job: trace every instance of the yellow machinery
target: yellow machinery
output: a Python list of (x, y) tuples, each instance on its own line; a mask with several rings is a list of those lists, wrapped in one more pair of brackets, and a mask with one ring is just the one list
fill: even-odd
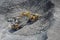
[[(24, 16), (28, 17), (29, 18), (28, 22), (29, 20), (28, 24), (29, 22), (33, 22), (37, 20), (38, 20), (39, 16), (39, 14), (35, 13), (37, 14), (32, 14), (28, 11), (24, 12), (23, 12), (20, 14), (22, 15), (15, 17), (19, 19), (23, 17)], [(12, 25), (11, 24), (11, 28), (15, 30), (18, 30), (22, 27), (20, 26), (19, 26), (18, 22), (16, 23)]]
[(35, 13), (37, 14), (33, 14), (28, 11), (26, 12), (22, 12), (22, 16), (26, 16), (27, 17), (33, 21), (37, 20), (39, 16), (39, 14)]
[(16, 24), (11, 25), (11, 28), (15, 30), (19, 30), (19, 24), (16, 23)]

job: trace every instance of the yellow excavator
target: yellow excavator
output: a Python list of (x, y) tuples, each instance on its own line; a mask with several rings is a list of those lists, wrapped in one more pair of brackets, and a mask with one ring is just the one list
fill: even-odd
[[(20, 19), (24, 16), (29, 18), (27, 22), (27, 23), (31, 24), (35, 22), (39, 19), (40, 15), (36, 13), (34, 14), (28, 11), (24, 12), (22, 12), (19, 16), (15, 17), (19, 19)], [(11, 29), (16, 30), (18, 30), (22, 28), (20, 24), (19, 22), (18, 24), (19, 20), (18, 19), (16, 23), (16, 19), (15, 20), (15, 24), (13, 24), (11, 25)]]
[(41, 15), (40, 15), (36, 13), (32, 13), (28, 11), (24, 12), (23, 11), (21, 16), (25, 16), (29, 18), (28, 22), (26, 23), (32, 23), (38, 20)]
[(21, 16), (25, 16), (34, 21), (35, 19), (36, 21), (39, 17), (39, 14), (36, 13), (34, 14), (28, 11), (24, 12), (22, 12)]

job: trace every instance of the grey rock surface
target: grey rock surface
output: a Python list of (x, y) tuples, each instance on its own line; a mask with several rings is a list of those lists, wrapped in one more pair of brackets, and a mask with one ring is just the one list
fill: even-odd
[(55, 19), (56, 19), (54, 24), (48, 31), (48, 38), (49, 36), (48, 40), (60, 40), (60, 35), (59, 37), (60, 31), (59, 32), (60, 28), (60, 17), (59, 19), (60, 15), (60, 8), (55, 8), (56, 11), (54, 15), (55, 15)]
[[(22, 36), (22, 35), (20, 35), (21, 33), (20, 32), (22, 32), (23, 33), (23, 31), (21, 31), (20, 30), (13, 34), (11, 34), (7, 31), (8, 30), (7, 27), (10, 24), (5, 21), (5, 15), (0, 14), (0, 40), (45, 40), (43, 39), (44, 36), (47, 37), (46, 33), (47, 34), (46, 31), (44, 31), (39, 34), (36, 35), (32, 35), (32, 36)], [(59, 30), (60, 30), (60, 18), (59, 17), (60, 17), (60, 6), (59, 6), (59, 3), (60, 1), (58, 0), (56, 3), (56, 0), (53, 0), (54, 3), (56, 4), (56, 7), (55, 8), (56, 11), (55, 11), (54, 17), (56, 19), (55, 22), (53, 26), (51, 26), (51, 28), (48, 30), (48, 40), (60, 40), (60, 31)], [(14, 9), (15, 11), (13, 11), (17, 13), (18, 11), (17, 11), (18, 9), (16, 9), (16, 10)], [(32, 26), (35, 26), (35, 24), (32, 25), (30, 25), (32, 27)], [(28, 27), (26, 29), (28, 29), (28, 33), (30, 29), (28, 29)], [(4, 0), (1, 2), (0, 3), (4, 2)], [(41, 24), (36, 25), (37, 26)], [(8, 13), (10, 15), (10, 13)], [(38, 27), (37, 29), (39, 29)], [(17, 34), (18, 32), (19, 34)], [(57, 4), (58, 4), (58, 7)], [(20, 8), (19, 11), (20, 11)], [(13, 15), (15, 14), (16, 15), (15, 13)], [(38, 23), (38, 22), (35, 22)], [(25, 28), (26, 26), (24, 27)], [(35, 31), (35, 30), (32, 30)], [(16, 0), (15, 1), (16, 2)], [(38, 31), (36, 30), (36, 31)], [(18, 0), (19, 1), (19, 0)], [(21, 2), (21, 1), (20, 2)], [(23, 1), (22, 2), (23, 2)], [(59, 1), (59, 2), (58, 2)], [(4, 13), (4, 12), (3, 13)], [(28, 26), (28, 25), (27, 26)], [(32, 32), (32, 31), (31, 31)], [(16, 34), (16, 35), (15, 35)], [(24, 39), (23, 39), (24, 38)]]

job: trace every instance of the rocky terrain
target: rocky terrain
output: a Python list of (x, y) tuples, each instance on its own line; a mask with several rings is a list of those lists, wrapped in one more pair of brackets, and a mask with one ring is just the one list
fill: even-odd
[[(43, 16), (47, 14), (46, 12), (49, 12), (47, 11), (48, 9), (47, 10), (43, 8), (45, 5), (43, 6), (41, 4), (37, 4), (37, 3), (41, 2), (39, 0), (37, 1), (37, 0), (35, 1), (33, 0), (34, 1), (34, 3), (32, 2), (33, 4), (31, 5), (31, 1), (29, 5), (29, 1), (26, 0), (12, 0), (12, 1), (11, 0), (0, 0), (0, 40), (45, 40), (45, 39), (48, 36), (48, 40), (60, 40), (60, 35), (59, 35), (60, 34), (60, 31), (59, 30), (60, 30), (60, 18), (59, 18), (60, 17), (60, 6), (59, 6), (59, 3), (60, 1), (59, 0), (57, 1), (56, 0), (52, 0), (52, 1), (55, 4), (55, 8), (54, 9), (55, 9), (54, 18), (55, 19), (53, 25), (51, 25), (51, 27), (47, 31), (40, 31), (40, 27), (39, 27), (41, 23), (40, 23), (41, 21), (39, 20), (37, 22), (31, 25), (26, 25), (23, 29), (19, 30), (16, 32), (12, 34), (12, 33), (9, 33), (8, 29), (9, 30), (9, 25), (10, 23), (9, 23), (6, 21), (6, 17), (16, 16), (19, 15), (19, 14), (21, 11), (25, 11), (28, 10), (34, 12), (35, 14), (36, 12), (41, 13)], [(44, 0), (41, 3), (44, 4), (45, 1)], [(49, 22), (47, 21), (47, 24), (49, 24)], [(36, 4), (34, 4), (35, 2)], [(38, 7), (37, 5), (39, 5)], [(28, 37), (27, 35), (29, 35)], [(33, 5), (35, 5), (33, 6)], [(37, 10), (39, 10), (37, 11)], [(36, 27), (36, 26), (38, 26)], [(49, 32), (47, 33), (47, 32)], [(33, 34), (35, 34), (33, 35)], [(49, 34), (47, 35), (47, 34)], [(32, 0), (31, 0), (32, 1)], [(47, 0), (46, 0), (47, 1)], [(39, 1), (39, 2), (38, 1)], [(58, 2), (59, 1), (59, 2)], [(13, 3), (12, 3), (13, 2)], [(19, 3), (20, 3), (20, 4)], [(25, 5), (25, 6), (24, 6)], [(32, 6), (32, 7), (31, 6)], [(36, 7), (35, 7), (36, 6)], [(40, 7), (39, 6), (40, 6)], [(44, 9), (44, 10), (43, 10)], [(46, 11), (45, 11), (46, 10)], [(38, 34), (37, 34), (38, 33)], [(32, 34), (32, 35), (31, 34)], [(43, 38), (44, 37), (44, 38)]]

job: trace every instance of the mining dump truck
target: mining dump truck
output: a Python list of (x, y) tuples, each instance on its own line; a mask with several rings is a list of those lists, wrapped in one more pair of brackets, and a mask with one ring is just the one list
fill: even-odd
[[(8, 22), (11, 22), (11, 29), (10, 32), (14, 32), (24, 27), (25, 25), (28, 25), (28, 24), (30, 25), (37, 21), (40, 18), (40, 15), (36, 13), (36, 14), (33, 14), (28, 11), (24, 12), (21, 13), (19, 16), (16, 17), (12, 17), (11, 20), (8, 20)], [(24, 23), (22, 23), (21, 19), (23, 19), (23, 17), (27, 17), (28, 18), (26, 22), (23, 21)], [(24, 23), (25, 23), (25, 24)]]

